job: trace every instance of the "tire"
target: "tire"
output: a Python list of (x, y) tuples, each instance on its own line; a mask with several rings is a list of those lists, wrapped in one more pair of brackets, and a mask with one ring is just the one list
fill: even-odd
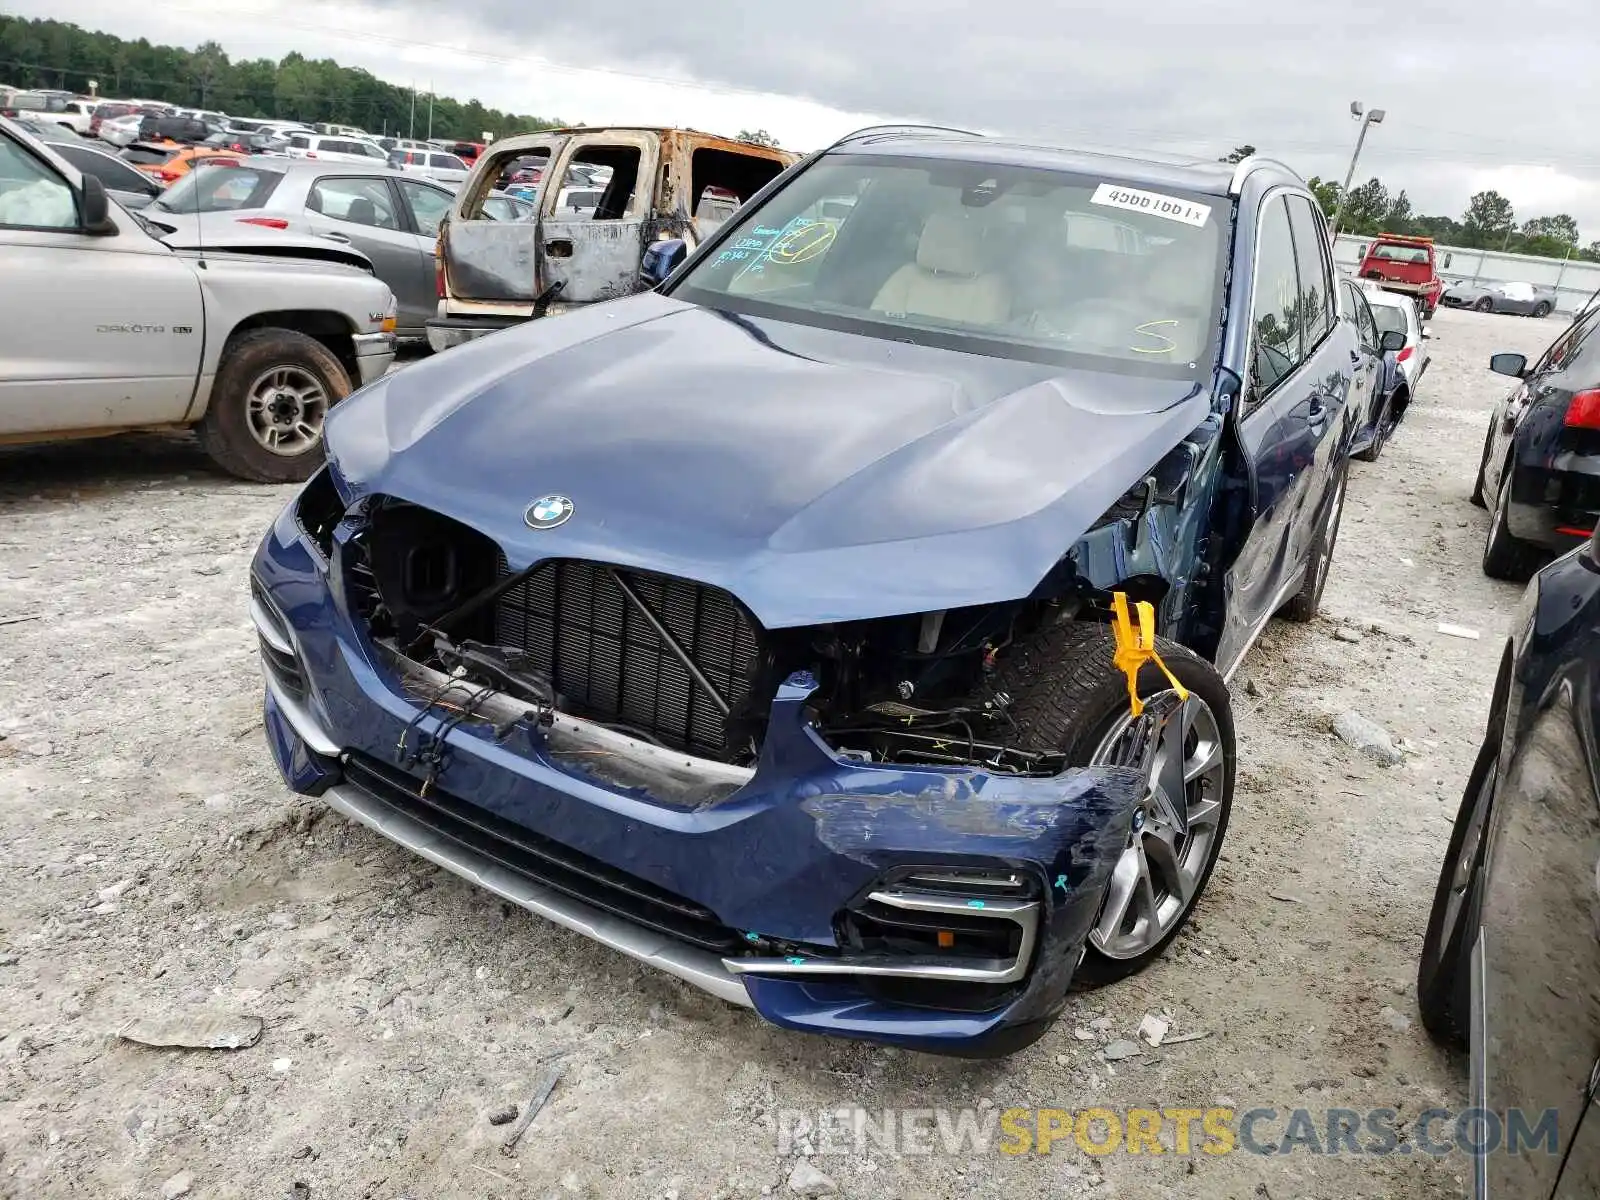
[(1525, 583), (1537, 569), (1538, 559), (1537, 548), (1513, 536), (1507, 527), (1513, 467), (1509, 458), (1501, 478), (1482, 559), (1482, 570), (1491, 578)]
[(1473, 490), (1469, 498), (1470, 502), (1479, 508), (1486, 508), (1487, 504), (1484, 494), (1485, 472), (1493, 442), (1493, 421), (1487, 431)]
[(1482, 896), (1482, 869), (1486, 860), (1487, 828), (1497, 770), (1498, 722), (1491, 722), (1491, 731), (1480, 751), (1464, 793), (1438, 879), (1418, 969), (1417, 992), (1420, 1015), (1430, 1038), (1447, 1047), (1466, 1048), (1470, 1014), (1470, 967), (1473, 932), (1478, 927)]
[(1376, 462), (1380, 457), (1390, 431), (1388, 406), (1392, 401), (1385, 401), (1384, 409), (1374, 420), (1373, 439), (1367, 447), (1352, 456), (1364, 462)]
[(1492, 298), (1486, 296), (1481, 298), (1472, 306), (1474, 311), (1487, 313), (1494, 311), (1494, 303)]
[(1535, 318), (1546, 318), (1553, 310), (1552, 305), (1546, 302), (1541, 301), (1535, 305), (1530, 315)]
[[(996, 686), (1012, 696), (1011, 712), (1029, 745), (1063, 751), (1069, 768), (1094, 765), (1130, 714), (1126, 676), (1113, 664), (1114, 642), (1108, 626), (1067, 620), (1049, 628), (1009, 658), (995, 679)], [(1236, 762), (1235, 734), (1228, 688), (1212, 664), (1180, 645), (1158, 638), (1159, 655), (1200, 705), (1186, 711), (1194, 718), (1195, 756), (1206, 760), (1207, 769), (1185, 788), (1185, 812), (1196, 815), (1196, 824), (1182, 837), (1174, 857), (1193, 887), (1184, 899), (1169, 889), (1161, 903), (1179, 906), (1157, 925), (1146, 927), (1146, 945), (1135, 936), (1136, 953), (1130, 945), (1106, 944), (1115, 954), (1102, 951), (1093, 932), (1074, 984), (1098, 986), (1135, 974), (1157, 958), (1187, 922), (1205, 889), (1220, 852), (1231, 811)], [(1146, 839), (1159, 836), (1157, 817), (1144, 820), (1142, 810), (1117, 863), (1127, 860), (1138, 838), (1141, 858)], [(1171, 690), (1164, 676), (1152, 663), (1140, 671), (1139, 692), (1146, 699)], [(1096, 919), (1103, 920), (1115, 880), (1114, 871)], [(1184, 755), (1192, 753), (1184, 731)], [(1196, 802), (1187, 800), (1192, 786)], [(1201, 754), (1208, 745), (1216, 752)]]
[(1321, 529), (1317, 533), (1307, 564), (1307, 574), (1300, 591), (1285, 604), (1281, 611), (1283, 618), (1299, 623), (1311, 622), (1317, 615), (1336, 544), (1344, 503), (1348, 472), (1348, 466), (1341, 466), (1335, 485), (1335, 494)]
[[(231, 341), (225, 350), (208, 409), (197, 430), (202, 449), (224, 470), (243, 479), (268, 483), (300, 482), (310, 477), (324, 459), (320, 428), (328, 410), (351, 392), (350, 380), (342, 365), (324, 345), (304, 334), (283, 328), (264, 328), (249, 331)], [(291, 427), (273, 415), (280, 405), (304, 418)], [(265, 440), (281, 428), (285, 439), (280, 450), (270, 449)], [(276, 399), (293, 395), (293, 401)]]

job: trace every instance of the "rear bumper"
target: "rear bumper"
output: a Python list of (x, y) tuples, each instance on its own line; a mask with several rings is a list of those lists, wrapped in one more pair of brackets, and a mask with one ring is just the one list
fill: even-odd
[(352, 338), (359, 377), (359, 385), (365, 385), (383, 376), (392, 364), (396, 353), (396, 337), (390, 333), (354, 334)]
[[(1557, 467), (1517, 463), (1511, 478), (1511, 495), (1507, 511), (1507, 529), (1516, 538), (1559, 552), (1570, 550), (1590, 535), (1600, 518), (1600, 460), (1563, 454), (1556, 456)], [(1572, 468), (1585, 465), (1597, 468), (1593, 471)]]
[(506, 317), (485, 317), (461, 318), (437, 317), (426, 321), (426, 332), (429, 345), (434, 352), (440, 352), (493, 333), (522, 324), (528, 318)]
[[(410, 699), (384, 653), (349, 621), (321, 564), (286, 511), (262, 546), (252, 569), (263, 599), (255, 607), (267, 677), (264, 726), (276, 762), (287, 784), (508, 900), (788, 1028), (885, 1042), (926, 1051), (981, 1057), (1012, 1052), (1041, 1036), (1061, 1006), (1142, 789), (1138, 773), (1107, 767), (1033, 779), (963, 770), (864, 764), (840, 758), (816, 736), (805, 713), (814, 684), (798, 675), (778, 690), (760, 763), (750, 771), (669, 755), (676, 787), (651, 783), (651, 760), (661, 749), (562, 715), (550, 730), (523, 727), (498, 742), (483, 725), (449, 728)], [(906, 876), (936, 872), (1015, 877), (1028, 889), (1009, 904), (960, 901), (965, 916), (1019, 931), (1006, 958), (905, 956), (850, 947), (843, 921), (869, 903), (922, 911), (939, 905)], [(448, 757), (432, 791), (396, 758), (401, 737), (441, 739)], [(699, 772), (717, 785), (696, 795), (682, 780)], [(608, 739), (604, 753), (574, 747), (580, 737)], [(287, 688), (279, 671), (293, 663), (301, 682)]]

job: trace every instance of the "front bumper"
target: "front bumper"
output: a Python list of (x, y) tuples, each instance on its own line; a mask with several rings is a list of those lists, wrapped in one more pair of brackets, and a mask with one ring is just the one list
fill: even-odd
[[(775, 698), (761, 760), (753, 771), (694, 760), (562, 715), (550, 730), (526, 729), (498, 743), (481, 725), (446, 730), (408, 697), (391, 659), (349, 620), (341, 595), (338, 535), (330, 570), (286, 509), (257, 554), (255, 614), (267, 667), (266, 730), (285, 781), (444, 867), (528, 909), (789, 1028), (862, 1038), (938, 1052), (982, 1056), (1007, 1053), (1038, 1038), (1060, 1008), (1143, 788), (1138, 772), (1107, 767), (1033, 779), (969, 770), (869, 765), (840, 758), (815, 735), (805, 713), (812, 682), (793, 676)], [(946, 960), (859, 952), (844, 945), (842, 914), (878, 903), (908, 910), (943, 903), (906, 880), (940, 872), (1027, 880), (1026, 902), (960, 901), (968, 917), (1015, 923), (1022, 933), (1010, 958)], [(449, 757), (432, 794), (395, 760), (401, 738), (441, 737)], [(287, 689), (273, 663), (297, 663), (303, 687)]]
[(363, 386), (383, 376), (395, 360), (397, 342), (394, 333), (379, 333), (357, 334), (352, 337), (359, 378), (358, 386)]

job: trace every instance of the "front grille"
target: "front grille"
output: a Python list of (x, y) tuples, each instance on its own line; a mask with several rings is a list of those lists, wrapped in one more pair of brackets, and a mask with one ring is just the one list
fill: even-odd
[(718, 953), (735, 952), (741, 945), (737, 932), (718, 921), (709, 909), (533, 832), (435, 787), (422, 797), (418, 779), (363, 755), (350, 755), (344, 766), (345, 780), (396, 811), (493, 860), (517, 874), (604, 911), (698, 947)]
[(617, 584), (611, 572), (621, 575), (736, 712), (747, 696), (760, 653), (758, 629), (742, 607), (727, 592), (687, 580), (575, 560), (549, 560), (500, 599), (496, 616), (496, 641), (522, 649), (552, 678), (564, 709), (641, 731), (675, 748), (710, 757), (728, 756), (725, 715)]

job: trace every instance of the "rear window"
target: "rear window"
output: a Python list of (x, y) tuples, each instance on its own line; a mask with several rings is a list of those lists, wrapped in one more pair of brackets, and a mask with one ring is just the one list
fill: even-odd
[(242, 165), (228, 166), (209, 166), (203, 171), (187, 174), (169, 188), (155, 201), (153, 206), (173, 213), (206, 213), (258, 208), (264, 206), (283, 177), (280, 173)]
[(1427, 264), (1430, 260), (1430, 253), (1426, 248), (1386, 244), (1379, 244), (1372, 249), (1370, 256), (1375, 259), (1410, 264)]

